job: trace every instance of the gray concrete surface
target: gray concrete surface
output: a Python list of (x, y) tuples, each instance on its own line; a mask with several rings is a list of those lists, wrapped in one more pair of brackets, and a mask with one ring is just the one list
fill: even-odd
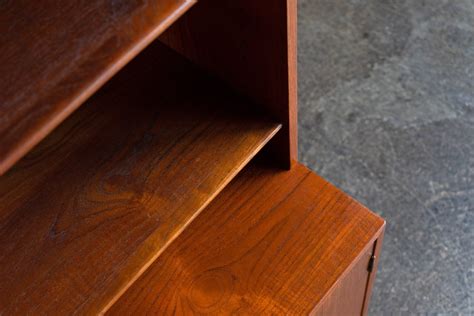
[(314, 170), (384, 217), (388, 223), (381, 264), (370, 309), (370, 315), (425, 313), (447, 313), (474, 314), (474, 0), (299, 0), (299, 140), (300, 159)]

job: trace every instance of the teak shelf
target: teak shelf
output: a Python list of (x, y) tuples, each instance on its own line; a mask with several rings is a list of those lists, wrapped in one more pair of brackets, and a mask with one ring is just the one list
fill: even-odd
[(11, 1), (0, 4), (0, 20), (6, 31), (0, 35), (0, 203), (0, 315), (48, 314), (109, 314), (113, 315), (178, 314), (222, 314), (341, 315), (366, 314), (382, 242), (385, 221), (297, 162), (296, 77), (296, 0), (179, 0), (125, 1), (95, 0), (79, 2), (69, 1)]
[[(55, 311), (66, 314), (91, 308), (96, 311), (130, 284), (143, 270), (258, 151), (280, 127), (248, 107), (248, 102), (215, 81), (196, 71), (181, 57), (159, 43), (154, 43), (34, 150), (0, 181), (0, 204), (2, 208), (0, 240), (1, 281), (0, 300), (6, 311), (29, 312), (17, 308), (36, 302), (35, 312), (50, 313)], [(54, 300), (68, 302), (58, 307)], [(161, 89), (156, 91), (156, 83)]]
[(157, 36), (196, 2), (187, 0), (152, 0), (142, 3), (136, 0), (130, 1), (52, 1), (48, 2), (23, 0), (0, 3), (0, 22), (2, 26), (0, 60), (0, 73), (2, 77), (0, 81), (0, 135), (1, 139), (0, 156), (0, 176), (4, 172), (50, 132)]

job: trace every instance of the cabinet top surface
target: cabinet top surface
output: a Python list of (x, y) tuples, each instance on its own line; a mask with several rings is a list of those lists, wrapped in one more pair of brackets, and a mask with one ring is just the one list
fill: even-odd
[(212, 201), (200, 215), (125, 293), (109, 311), (113, 315), (141, 314), (148, 315), (193, 314), (232, 315), (236, 314), (289, 315), (305, 315), (311, 311), (364, 253), (384, 227), (385, 221), (330, 184), (298, 163), (289, 172), (254, 164), (248, 167)]

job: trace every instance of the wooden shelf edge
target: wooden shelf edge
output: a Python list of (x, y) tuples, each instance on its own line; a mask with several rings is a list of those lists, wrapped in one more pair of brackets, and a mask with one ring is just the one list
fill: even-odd
[[(43, 95), (30, 109), (33, 113), (28, 115), (34, 116), (38, 115), (38, 118), (33, 119), (22, 117), (22, 121), (30, 121), (26, 123), (16, 121), (12, 124), (22, 125), (21, 127), (13, 126), (6, 130), (0, 131), (2, 142), (0, 149), (0, 177), (62, 122), (131, 60), (198, 1), (196, 0), (183, 0), (176, 3), (173, 11), (148, 32), (137, 35), (130, 48), (126, 48), (124, 52), (120, 52), (124, 47), (116, 48), (119, 52), (118, 57), (111, 53), (112, 59), (105, 65), (99, 65), (99, 69), (93, 69), (88, 73), (84, 73), (84, 69), (80, 69), (65, 78), (58, 86), (69, 85), (73, 82), (76, 87), (75, 91), (70, 91), (68, 95), (61, 95), (60, 87), (49, 94)], [(45, 103), (48, 108), (46, 113), (42, 113)], [(91, 65), (78, 65), (86, 69)], [(97, 51), (98, 56), (105, 53), (102, 51)], [(43, 94), (43, 91), (37, 91), (38, 94)], [(50, 103), (58, 103), (52, 107)]]
[(145, 264), (141, 268), (136, 274), (120, 291), (116, 293), (110, 301), (104, 307), (99, 314), (104, 315), (119, 299), (139, 278), (156, 260), (175, 240), (201, 213), (219, 194), (232, 180), (250, 161), (277, 133), (281, 128), (281, 123), (276, 128), (263, 139), (261, 144), (254, 149), (254, 151), (233, 170), (216, 190), (208, 199), (180, 228), (152, 258)]

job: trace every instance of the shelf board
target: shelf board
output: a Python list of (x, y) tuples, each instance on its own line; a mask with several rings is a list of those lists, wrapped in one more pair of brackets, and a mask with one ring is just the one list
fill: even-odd
[(78, 1), (69, 0), (60, 2), (26, 1), (8, 1), (0, 3), (0, 20), (2, 27), (0, 38), (1, 47), (0, 54), (0, 116), (0, 176), (7, 170), (77, 108), (120, 69), (189, 8), (194, 4), (195, 0), (107, 1), (98, 0)]
[(151, 264), (172, 241), (279, 129), (280, 125), (266, 118), (244, 98), (193, 68), (187, 61), (156, 41), (136, 58), (43, 141), (4, 175), (0, 179), (0, 314), (95, 314), (107, 307)]
[(126, 292), (107, 313), (113, 315), (223, 314), (301, 315), (310, 313), (342, 276), (350, 269), (353, 262), (374, 240), (384, 227), (383, 220), (330, 184), (301, 165), (296, 164), (290, 172), (251, 164), (219, 194), (200, 215)]

